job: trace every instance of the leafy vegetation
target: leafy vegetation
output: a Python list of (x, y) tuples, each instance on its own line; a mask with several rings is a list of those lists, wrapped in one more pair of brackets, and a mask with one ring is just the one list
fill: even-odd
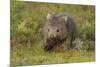
[(56, 52), (58, 53), (52, 52), (44, 52), (43, 47), (42, 49), (43, 42), (42, 29), (44, 25), (46, 20), (46, 16), (48, 13), (49, 12), (59, 13), (63, 12), (68, 14), (74, 17), (76, 22), (77, 28), (77, 33), (76, 37), (79, 42), (80, 39), (82, 43), (83, 41), (86, 46), (91, 43), (88, 42), (95, 42), (95, 8), (94, 6), (84, 5), (78, 5), (60, 4), (44, 3), (26, 2), (11, 0), (11, 30), (10, 28), (11, 34), (11, 65), (26, 65), (41, 64), (62, 63), (79, 62), (86, 62), (95, 61), (95, 52), (94, 50), (82, 51), (73, 51)]

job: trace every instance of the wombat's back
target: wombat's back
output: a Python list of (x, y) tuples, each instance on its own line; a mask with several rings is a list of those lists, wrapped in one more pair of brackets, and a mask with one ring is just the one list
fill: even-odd
[(67, 17), (67, 21), (65, 21), (65, 23), (67, 30), (70, 34), (73, 34), (76, 30), (76, 26), (75, 21), (73, 17), (65, 13), (60, 13), (56, 15), (55, 16), (59, 18), (59, 17), (66, 16)]

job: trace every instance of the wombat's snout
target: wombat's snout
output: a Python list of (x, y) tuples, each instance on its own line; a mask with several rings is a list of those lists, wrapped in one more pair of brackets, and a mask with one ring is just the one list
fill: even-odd
[(55, 37), (54, 34), (50, 34), (50, 38), (54, 38)]

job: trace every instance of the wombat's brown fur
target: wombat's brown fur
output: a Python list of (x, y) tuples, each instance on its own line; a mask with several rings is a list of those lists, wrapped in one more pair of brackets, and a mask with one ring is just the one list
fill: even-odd
[(47, 20), (43, 29), (44, 41), (44, 50), (49, 51), (51, 50), (56, 51), (60, 51), (71, 48), (73, 47), (72, 42), (74, 40), (75, 32), (75, 28), (76, 30), (74, 19), (73, 21), (72, 17), (66, 15), (66, 14), (61, 13), (56, 15), (48, 14), (47, 16)]

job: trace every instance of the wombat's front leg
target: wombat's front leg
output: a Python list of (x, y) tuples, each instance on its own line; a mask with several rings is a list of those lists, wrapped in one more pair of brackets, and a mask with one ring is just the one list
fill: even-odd
[(54, 47), (53, 50), (56, 52), (61, 52), (65, 51), (65, 44), (63, 43), (64, 44), (59, 44)]
[(46, 41), (44, 44), (44, 50), (48, 51), (51, 50), (52, 50), (53, 46), (49, 43)]

